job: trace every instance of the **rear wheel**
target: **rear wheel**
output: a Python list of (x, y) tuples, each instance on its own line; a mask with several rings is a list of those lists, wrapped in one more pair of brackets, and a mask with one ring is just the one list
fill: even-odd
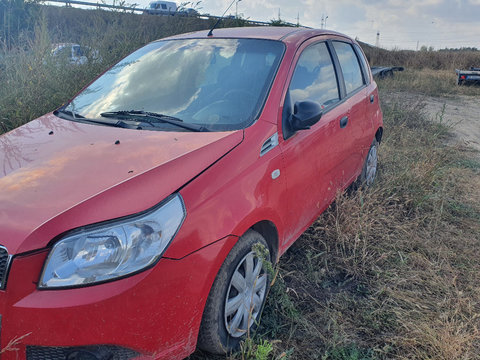
[(357, 185), (362, 185), (371, 186), (374, 182), (377, 173), (378, 157), (378, 149), (379, 143), (375, 138), (370, 147), (360, 176), (358, 182), (360, 183)]
[(199, 334), (198, 345), (201, 349), (212, 353), (223, 354), (238, 350), (241, 341), (251, 332), (255, 330), (266, 299), (269, 286), (269, 278), (264, 266), (262, 257), (253, 248), (257, 245), (263, 246), (266, 250), (266, 260), (270, 262), (270, 255), (266, 241), (257, 231), (249, 230), (242, 236), (226, 258), (214, 282), (205, 307)]

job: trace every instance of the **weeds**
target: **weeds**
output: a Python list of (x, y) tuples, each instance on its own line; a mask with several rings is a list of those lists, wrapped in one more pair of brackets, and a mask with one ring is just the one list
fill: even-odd
[(8, 352), (15, 352), (19, 351), (19, 347), (17, 347), (21, 344), (22, 340), (29, 336), (32, 333), (29, 333), (19, 337), (15, 337), (9, 341), (7, 345), (2, 349), (0, 350), (0, 354)]
[(438, 70), (426, 69), (420, 70), (413, 68), (407, 68), (402, 72), (396, 72), (393, 78), (387, 78), (378, 80), (378, 84), (381, 89), (389, 92), (396, 91), (413, 91), (420, 94), (439, 97), (444, 96), (454, 97), (459, 95), (480, 96), (480, 86), (460, 86), (456, 85), (456, 73), (452, 70)]
[(413, 69), (422, 70), (426, 69), (435, 70), (445, 70), (452, 72), (456, 69), (469, 69), (472, 65), (480, 63), (480, 51), (471, 49), (466, 49), (458, 51), (423, 51), (401, 50), (397, 49), (391, 50), (387, 50), (371, 46), (367, 44), (361, 44), (364, 51), (371, 65), (386, 66), (390, 65), (395, 66), (403, 66), (409, 69)]
[(248, 338), (245, 342), (242, 343), (241, 348), (242, 360), (246, 359), (265, 360), (269, 359), (269, 355), (273, 350), (273, 345), (268, 340), (264, 340), (258, 344), (255, 344), (252, 339)]

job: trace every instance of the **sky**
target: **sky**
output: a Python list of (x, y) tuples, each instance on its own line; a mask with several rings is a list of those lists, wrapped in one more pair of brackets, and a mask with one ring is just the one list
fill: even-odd
[[(317, 28), (322, 26), (322, 17), (326, 18), (326, 28), (343, 33), (375, 46), (377, 39), (377, 32), (380, 32), (379, 45), (385, 48), (416, 49), (422, 46), (432, 46), (436, 49), (459, 47), (476, 47), (480, 49), (480, 0), (313, 0), (238, 0), (201, 0), (199, 12), (220, 16), (230, 4), (235, 1), (227, 14), (235, 15), (237, 5), (239, 15), (250, 20), (267, 21), (278, 18), (280, 11), (280, 18), (288, 22), (297, 23), (297, 15), (301, 25)], [(141, 8), (146, 6), (150, 0), (136, 0)]]

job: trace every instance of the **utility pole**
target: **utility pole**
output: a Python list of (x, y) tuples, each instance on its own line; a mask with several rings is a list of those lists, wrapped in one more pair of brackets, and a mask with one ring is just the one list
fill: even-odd
[(376, 46), (377, 48), (380, 47), (380, 33), (377, 29), (376, 40)]
[(299, 27), (300, 26), (299, 21), (299, 12), (297, 12), (297, 27)]
[(235, 18), (238, 19), (238, 2), (243, 1), (241, 0), (236, 0), (236, 7)]
[(280, 22), (281, 18), (280, 7), (278, 10), (278, 19)]
[(326, 17), (325, 14), (322, 14), (321, 23), (321, 29), (325, 29), (326, 27), (327, 20), (328, 18), (328, 14)]
[(417, 40), (416, 52), (417, 51), (419, 50), (419, 41)]

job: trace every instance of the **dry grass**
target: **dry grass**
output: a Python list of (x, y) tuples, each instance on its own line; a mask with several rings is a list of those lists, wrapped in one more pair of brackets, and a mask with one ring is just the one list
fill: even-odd
[(423, 51), (401, 50), (387, 50), (370, 46), (366, 44), (361, 44), (371, 65), (388, 65), (403, 66), (410, 69), (422, 69), (445, 70), (453, 71), (455, 69), (467, 69), (473, 66), (480, 66), (480, 51), (465, 50), (457, 51)]
[(471, 85), (463, 86), (456, 85), (456, 75), (455, 71), (447, 70), (434, 70), (430, 69), (416, 70), (407, 68), (404, 72), (396, 72), (393, 78), (380, 79), (378, 82), (379, 87), (389, 92), (396, 91), (412, 91), (423, 95), (436, 96), (443, 96), (454, 97), (459, 95), (476, 96), (480, 96), (480, 86)]
[(13, 352), (18, 352), (20, 349), (19, 345), (21, 344), (23, 340), (31, 334), (32, 333), (29, 333), (22, 336), (16, 337), (15, 337), (9, 341), (7, 345), (2, 349), (0, 351), (0, 356), (2, 353)]

